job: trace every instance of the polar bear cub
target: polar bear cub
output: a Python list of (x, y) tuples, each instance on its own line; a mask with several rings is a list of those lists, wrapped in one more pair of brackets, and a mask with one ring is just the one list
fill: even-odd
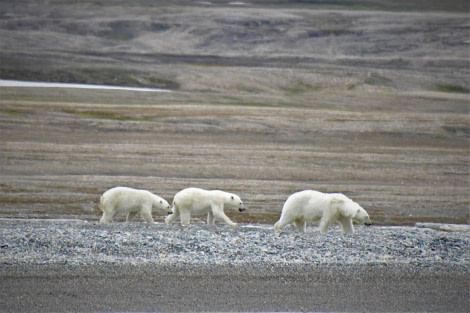
[(104, 192), (100, 199), (100, 208), (103, 213), (100, 223), (102, 224), (110, 222), (115, 215), (127, 215), (127, 222), (130, 222), (139, 212), (147, 223), (153, 223), (152, 213), (159, 209), (170, 212), (170, 206), (168, 202), (162, 198), (146, 190), (141, 190), (125, 187), (115, 187)]
[(190, 217), (191, 213), (198, 214), (203, 214), (208, 213), (207, 223), (210, 225), (214, 224), (215, 220), (218, 220), (232, 226), (236, 226), (237, 224), (231, 221), (226, 215), (223, 208), (235, 209), (236, 208), (241, 212), (245, 211), (245, 206), (238, 195), (218, 190), (207, 190), (191, 187), (180, 191), (174, 196), (173, 205), (173, 214), (168, 216), (165, 220), (165, 224), (170, 224), (180, 216), (181, 225), (185, 226), (190, 224)]
[(354, 231), (352, 222), (362, 223), (368, 226), (372, 224), (366, 211), (358, 204), (346, 196), (340, 193), (323, 193), (312, 190), (305, 190), (290, 195), (283, 206), (280, 220), (273, 226), (277, 230), (294, 221), (296, 228), (304, 232), (306, 227), (306, 222), (313, 222), (320, 221), (319, 229), (322, 234), (327, 233), (329, 227), (332, 223), (336, 222), (340, 223), (344, 233), (353, 233)]

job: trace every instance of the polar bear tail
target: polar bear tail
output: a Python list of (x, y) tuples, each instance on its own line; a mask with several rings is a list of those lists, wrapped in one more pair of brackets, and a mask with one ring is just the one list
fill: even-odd
[(102, 195), (98, 204), (98, 209), (102, 212), (104, 212), (103, 202), (104, 202), (103, 196)]

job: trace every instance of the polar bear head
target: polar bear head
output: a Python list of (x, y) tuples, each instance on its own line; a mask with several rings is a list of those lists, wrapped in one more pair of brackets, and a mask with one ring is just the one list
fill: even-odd
[(370, 227), (371, 223), (368, 213), (357, 203), (352, 200), (346, 196), (342, 194), (335, 194), (333, 200), (338, 206), (339, 211), (342, 216), (349, 217), (355, 222), (360, 224), (364, 224)]
[(239, 212), (243, 212), (246, 209), (242, 201), (238, 195), (233, 194), (229, 194), (228, 197), (227, 201), (225, 203), (226, 206), (232, 208), (238, 208)]
[(355, 205), (356, 206), (354, 214), (352, 216), (352, 220), (357, 223), (362, 224), (369, 226), (371, 225), (371, 222), (368, 213), (358, 204), (354, 202), (353, 202)]
[(168, 202), (164, 199), (155, 195), (153, 197), (153, 203), (152, 207), (155, 209), (159, 210), (163, 210), (167, 212), (168, 214), (173, 213), (172, 210), (172, 209)]

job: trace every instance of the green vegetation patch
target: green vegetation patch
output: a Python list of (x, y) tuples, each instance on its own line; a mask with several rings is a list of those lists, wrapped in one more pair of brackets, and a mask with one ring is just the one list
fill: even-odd
[(442, 92), (457, 93), (470, 93), (470, 89), (461, 86), (455, 85), (436, 85), (435, 88), (435, 90)]
[(22, 110), (8, 109), (2, 109), (4, 110), (0, 110), (0, 113), (12, 116), (22, 116), (26, 115), (26, 112), (20, 111)]
[(148, 121), (152, 120), (148, 117), (136, 116), (123, 115), (115, 113), (99, 111), (81, 111), (63, 110), (67, 113), (76, 115), (82, 117), (91, 118), (104, 119), (108, 119), (126, 121)]
[(321, 89), (320, 87), (311, 85), (310, 84), (298, 83), (300, 84), (293, 85), (283, 88), (283, 90), (289, 93), (294, 94), (300, 93), (313, 92), (320, 91)]

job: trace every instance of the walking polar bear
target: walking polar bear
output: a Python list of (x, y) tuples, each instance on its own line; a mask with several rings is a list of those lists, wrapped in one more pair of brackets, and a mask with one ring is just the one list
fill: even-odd
[(168, 202), (162, 198), (146, 190), (141, 190), (124, 187), (115, 187), (104, 192), (100, 199), (99, 207), (103, 213), (100, 223), (102, 224), (110, 222), (116, 215), (127, 215), (127, 222), (129, 222), (139, 213), (147, 223), (153, 223), (152, 212), (159, 210), (165, 210), (170, 214), (170, 206)]
[(358, 204), (346, 196), (340, 193), (323, 193), (311, 190), (305, 190), (290, 195), (283, 206), (280, 220), (273, 226), (277, 230), (293, 222), (298, 230), (305, 232), (306, 226), (306, 222), (312, 222), (321, 221), (319, 226), (321, 234), (326, 234), (330, 225), (335, 222), (340, 222), (343, 233), (354, 233), (353, 222), (362, 223), (368, 226), (372, 224), (366, 211)]
[(210, 225), (214, 224), (215, 220), (218, 220), (232, 226), (238, 225), (232, 221), (225, 215), (224, 208), (238, 209), (242, 213), (245, 209), (245, 207), (239, 196), (234, 194), (218, 190), (206, 190), (192, 187), (180, 191), (174, 196), (173, 205), (173, 214), (169, 215), (165, 220), (165, 224), (170, 224), (180, 216), (181, 225), (186, 226), (190, 224), (190, 217), (191, 213), (198, 214), (203, 214), (208, 213), (207, 223)]

